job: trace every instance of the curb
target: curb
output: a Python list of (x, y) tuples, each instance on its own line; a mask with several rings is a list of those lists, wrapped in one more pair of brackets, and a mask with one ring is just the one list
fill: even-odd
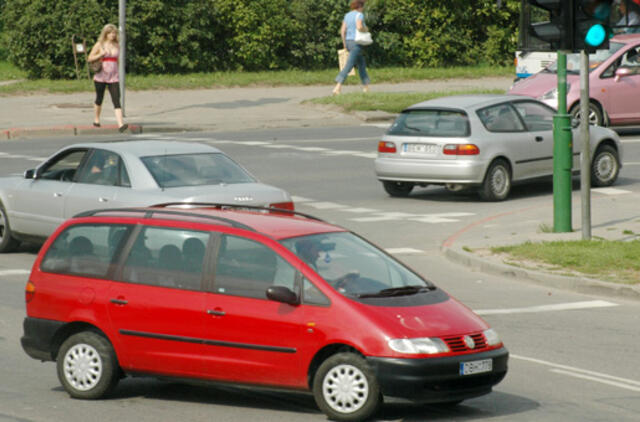
[(116, 125), (106, 125), (101, 127), (97, 127), (86, 125), (69, 125), (45, 127), (11, 128), (0, 131), (0, 141), (5, 140), (14, 140), (43, 137), (90, 135), (119, 135), (148, 133), (169, 132), (178, 132), (199, 131), (202, 129), (183, 127), (144, 127), (141, 125), (129, 124), (128, 130), (122, 133), (119, 132)]
[(397, 118), (397, 114), (390, 113), (382, 111), (357, 111), (353, 114), (358, 118), (366, 122), (392, 122)]
[(449, 260), (489, 274), (515, 278), (521, 281), (532, 282), (539, 285), (586, 294), (612, 297), (616, 298), (640, 300), (640, 286), (634, 286), (614, 283), (583, 277), (577, 277), (557, 275), (516, 267), (506, 264), (495, 262), (481, 258), (471, 253), (442, 246), (442, 251)]

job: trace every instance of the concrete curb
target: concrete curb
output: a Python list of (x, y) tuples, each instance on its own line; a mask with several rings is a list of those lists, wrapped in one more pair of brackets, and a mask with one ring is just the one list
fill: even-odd
[(449, 260), (486, 273), (502, 276), (516, 278), (523, 281), (532, 282), (539, 285), (591, 295), (598, 295), (616, 298), (640, 300), (640, 286), (634, 286), (614, 283), (583, 277), (563, 276), (525, 269), (481, 258), (469, 252), (446, 247), (442, 247), (442, 251)]
[(357, 111), (353, 114), (358, 118), (366, 122), (392, 122), (397, 118), (397, 114), (390, 113), (382, 111)]
[(116, 125), (106, 125), (101, 127), (97, 127), (85, 125), (69, 125), (46, 127), (13, 128), (0, 131), (0, 141), (5, 140), (15, 140), (42, 137), (46, 137), (88, 135), (107, 135), (153, 133), (198, 131), (202, 130), (198, 128), (181, 127), (145, 126), (133, 124), (129, 124), (128, 130), (122, 133), (119, 132)]

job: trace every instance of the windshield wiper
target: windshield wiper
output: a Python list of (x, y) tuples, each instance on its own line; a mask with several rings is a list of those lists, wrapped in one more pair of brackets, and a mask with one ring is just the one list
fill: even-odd
[(411, 295), (428, 291), (435, 290), (436, 287), (432, 285), (422, 286), (412, 285), (410, 286), (406, 286), (394, 288), (389, 288), (381, 290), (375, 293), (367, 293), (359, 294), (357, 298), (389, 297)]

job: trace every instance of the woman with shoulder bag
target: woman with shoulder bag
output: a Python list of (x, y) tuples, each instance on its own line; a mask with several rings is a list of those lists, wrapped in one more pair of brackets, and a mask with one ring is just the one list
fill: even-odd
[(104, 26), (96, 43), (91, 50), (88, 59), (89, 62), (101, 61), (101, 65), (99, 70), (93, 77), (96, 94), (96, 98), (94, 104), (94, 112), (95, 112), (93, 124), (96, 127), (100, 127), (100, 116), (105, 89), (108, 89), (113, 103), (117, 123), (120, 132), (124, 132), (128, 128), (127, 124), (123, 123), (123, 115), (120, 102), (119, 77), (118, 61), (119, 55), (119, 49), (118, 30), (114, 24), (108, 24)]
[(357, 31), (361, 32), (369, 32), (364, 22), (363, 8), (364, 9), (365, 0), (352, 0), (350, 4), (351, 11), (346, 14), (343, 20), (341, 28), (341, 35), (344, 47), (350, 52), (346, 64), (335, 79), (337, 83), (333, 91), (333, 95), (337, 95), (341, 93), (341, 88), (343, 83), (351, 69), (355, 66), (358, 68), (360, 79), (363, 86), (363, 92), (368, 92), (370, 80), (366, 70), (366, 65), (363, 53), (363, 46), (355, 42)]

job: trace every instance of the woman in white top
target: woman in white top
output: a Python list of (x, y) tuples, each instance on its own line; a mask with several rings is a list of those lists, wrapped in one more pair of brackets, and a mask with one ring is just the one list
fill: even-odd
[(350, 5), (351, 11), (345, 15), (341, 28), (341, 34), (343, 45), (349, 52), (349, 56), (345, 65), (334, 81), (338, 82), (333, 90), (334, 95), (340, 94), (342, 85), (348, 74), (355, 65), (358, 69), (363, 88), (363, 92), (368, 92), (370, 80), (366, 70), (366, 64), (362, 49), (363, 47), (355, 42), (356, 31), (367, 32), (368, 30), (364, 22), (363, 8), (364, 8), (364, 0), (352, 0)]

